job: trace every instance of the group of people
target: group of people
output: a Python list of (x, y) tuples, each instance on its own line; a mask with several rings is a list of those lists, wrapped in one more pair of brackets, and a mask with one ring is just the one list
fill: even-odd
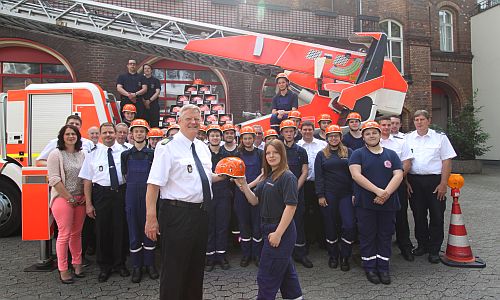
[[(439, 262), (438, 254), (443, 240), (446, 184), (455, 152), (446, 136), (429, 128), (431, 120), (428, 111), (419, 110), (414, 113), (415, 131), (405, 135), (398, 131), (402, 123), (398, 117), (385, 117), (363, 123), (360, 114), (352, 112), (346, 117), (347, 133), (332, 121), (330, 114), (322, 114), (316, 118), (317, 124), (302, 119), (293, 93), (288, 90), (288, 78), (283, 74), (276, 79), (280, 90), (273, 104), (272, 129), (265, 130), (259, 125), (238, 128), (231, 124), (203, 126), (200, 108), (192, 104), (181, 107), (178, 124), (165, 129), (151, 128), (146, 120), (139, 118), (138, 96), (144, 95), (143, 89), (126, 94), (131, 102), (122, 106), (124, 124), (105, 123), (88, 129), (89, 141), (80, 135), (81, 119), (77, 116), (69, 116), (56, 139), (50, 142), (38, 158), (40, 165), (47, 164), (51, 189), (50, 206), (59, 230), (56, 246), (61, 283), (73, 283), (76, 278), (84, 277), (82, 249), (89, 237), (85, 232), (95, 232), (96, 259), (100, 269), (97, 281), (105, 283), (114, 271), (125, 277), (130, 276), (124, 260), (130, 255), (133, 282), (140, 282), (144, 271), (153, 279), (160, 277), (160, 299), (202, 299), (204, 271), (211, 272), (218, 265), (225, 270), (231, 268), (226, 256), (230, 231), (238, 233), (241, 250), (240, 267), (246, 267), (253, 261), (258, 267), (258, 299), (273, 299), (280, 289), (283, 298), (301, 299), (302, 292), (293, 260), (308, 268), (314, 267), (308, 256), (309, 244), (318, 242), (326, 247), (329, 267), (349, 271), (353, 244), (359, 239), (362, 263), (367, 279), (374, 284), (390, 284), (389, 262), (391, 255), (391, 240), (394, 233), (403, 257), (409, 261), (426, 253), (431, 264)], [(245, 165), (244, 177), (234, 178), (216, 172), (217, 164), (226, 157), (238, 157)], [(408, 202), (415, 220), (416, 249), (412, 246), (407, 215)], [(154, 250), (160, 237), (162, 263), (160, 275), (155, 266)], [(129, 62), (129, 75), (123, 84), (132, 77), (133, 63)], [(68, 248), (71, 255), (72, 272), (69, 267)]]

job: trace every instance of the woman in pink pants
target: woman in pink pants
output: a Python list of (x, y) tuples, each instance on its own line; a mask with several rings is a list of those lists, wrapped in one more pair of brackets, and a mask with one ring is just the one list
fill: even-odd
[(85, 276), (82, 270), (82, 260), (81, 233), (85, 217), (85, 201), (83, 193), (83, 182), (78, 176), (86, 154), (81, 150), (82, 146), (80, 131), (74, 126), (70, 125), (66, 125), (59, 130), (57, 145), (57, 149), (53, 150), (48, 157), (47, 164), (49, 179), (49, 184), (52, 188), (50, 206), (59, 230), (56, 246), (56, 251), (58, 259), (58, 266), (61, 282), (65, 284), (70, 284), (74, 282), (72, 275), (68, 267), (68, 246), (71, 253), (74, 272), (75, 276), (80, 278)]

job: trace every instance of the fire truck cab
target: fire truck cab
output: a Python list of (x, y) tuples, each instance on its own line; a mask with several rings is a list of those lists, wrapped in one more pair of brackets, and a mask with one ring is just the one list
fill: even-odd
[(49, 141), (55, 138), (59, 130), (65, 123), (67, 117), (72, 114), (79, 115), (82, 119), (81, 134), (85, 137), (89, 127), (98, 125), (104, 122), (116, 122), (120, 120), (116, 103), (112, 97), (108, 100), (108, 95), (98, 85), (84, 82), (79, 83), (33, 84), (22, 90), (11, 90), (1, 95), (0, 106), (0, 202), (0, 237), (10, 235), (20, 227), (22, 216), (22, 198), (23, 184), (22, 167), (35, 167), (37, 157)]

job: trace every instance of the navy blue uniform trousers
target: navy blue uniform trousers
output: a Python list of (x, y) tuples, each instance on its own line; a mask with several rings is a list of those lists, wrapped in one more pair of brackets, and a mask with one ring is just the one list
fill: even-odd
[[(325, 231), (326, 243), (329, 256), (333, 258), (339, 258), (339, 243), (340, 245), (340, 257), (350, 257), (352, 253), (352, 244), (355, 238), (355, 210), (352, 203), (352, 195), (347, 195), (339, 197), (332, 193), (328, 192), (325, 194), (328, 206), (319, 208), (323, 216), (323, 222)], [(341, 234), (339, 239), (338, 229), (340, 223), (341, 225)]]
[(216, 183), (212, 185), (213, 197), (207, 206), (208, 218), (209, 216), (208, 225), (208, 238), (206, 254), (208, 260), (215, 261), (222, 261), (225, 257), (228, 239), (228, 231), (231, 214), (231, 192), (224, 181), (223, 183)]
[(242, 192), (236, 189), (234, 207), (238, 220), (238, 224), (240, 232), (240, 241), (243, 257), (260, 257), (262, 246), (262, 237), (260, 219), (260, 205), (254, 206), (250, 204)]
[(143, 266), (150, 266), (154, 265), (154, 256), (155, 242), (146, 237), (144, 230), (146, 218), (146, 196), (147, 180), (151, 164), (149, 160), (137, 160), (130, 157), (127, 163), (127, 185), (125, 197), (125, 206), (128, 228), (130, 252), (131, 263), (134, 268), (139, 268)]
[(356, 212), (360, 245), (360, 252), (362, 260), (362, 265), (365, 271), (370, 272), (389, 272), (389, 260), (391, 256), (391, 248), (392, 236), (395, 230), (395, 221), (396, 211), (386, 210), (374, 210), (356, 207)]
[(262, 224), (262, 232), (264, 239), (264, 243), (261, 256), (257, 278), (258, 288), (258, 294), (257, 299), (275, 299), (279, 289), (283, 299), (296, 299), (302, 296), (302, 293), (294, 264), (291, 257), (294, 247), (297, 234), (294, 222), (292, 220), (282, 237), (278, 247), (273, 247), (269, 244), (268, 237), (269, 233), (274, 232), (279, 224)]

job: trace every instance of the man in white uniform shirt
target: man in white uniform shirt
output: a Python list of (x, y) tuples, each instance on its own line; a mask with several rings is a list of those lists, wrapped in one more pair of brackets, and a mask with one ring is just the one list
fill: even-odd
[(129, 128), (127, 124), (123, 123), (118, 123), (116, 126), (116, 143), (120, 145), (125, 150), (131, 149), (133, 146), (131, 143), (127, 142), (127, 139), (129, 135)]
[(121, 170), (121, 154), (125, 149), (115, 142), (116, 129), (113, 123), (103, 123), (100, 127), (100, 133), (102, 144), (98, 144), (86, 157), (79, 174), (80, 178), (84, 179), (84, 192), (86, 200), (86, 212), (89, 217), (95, 219), (96, 235), (96, 259), (100, 269), (98, 277), (99, 282), (107, 281), (113, 270), (119, 272), (120, 276), (125, 277), (130, 275), (125, 265), (126, 254), (125, 231), (126, 226), (124, 193), (125, 186)]
[[(413, 246), (410, 237), (410, 233), (407, 214), (408, 204), (408, 199), (407, 186), (404, 179), (397, 191), (401, 206), (400, 210), (396, 212), (396, 240), (401, 251), (401, 253), (405, 260), (409, 261), (413, 261), (414, 257), (412, 253)], [(413, 155), (404, 139), (397, 136), (391, 135), (391, 117), (380, 117), (378, 121), (381, 127), (381, 136), (380, 143), (382, 147), (395, 151), (402, 163), (404, 177), (408, 174), (413, 159)]]
[[(160, 283), (160, 299), (172, 299), (177, 300), (202, 299), (203, 293), (203, 281), (206, 249), (208, 233), (208, 215), (204, 207), (211, 198), (211, 183), (225, 178), (211, 173), (211, 154), (206, 144), (196, 138), (202, 118), (200, 108), (192, 104), (182, 106), (179, 116), (180, 132), (158, 143), (155, 151), (155, 155), (148, 180), (148, 185), (146, 197), (146, 217), (145, 234), (152, 240), (157, 240), (157, 234), (161, 234), (161, 245), (162, 269)], [(156, 204), (158, 195), (160, 191), (160, 208), (159, 225), (156, 214)]]
[[(57, 138), (50, 140), (37, 158), (36, 163), (37, 166), (46, 166), (48, 156), (57, 146)], [(66, 120), (66, 125), (72, 125), (78, 128), (78, 130), (81, 130), (82, 123), (82, 119), (77, 115), (69, 115)], [(82, 143), (82, 150), (87, 154), (94, 146), (92, 141), (82, 137), (81, 139)]]
[(308, 164), (308, 174), (304, 186), (305, 214), (304, 218), (307, 243), (309, 245), (315, 242), (324, 243), (324, 231), (322, 223), (322, 219), (315, 190), (314, 163), (317, 153), (325, 148), (327, 144), (325, 141), (318, 139), (314, 137), (314, 124), (310, 121), (304, 121), (302, 124), (302, 139), (297, 142), (297, 144), (305, 149), (307, 153), (309, 162), (313, 162)]
[[(408, 188), (410, 199), (410, 206), (413, 212), (415, 223), (415, 236), (418, 243), (418, 247), (412, 251), (414, 255), (419, 256), (429, 253), (428, 260), (432, 263), (439, 263), (440, 259), (438, 255), (444, 238), (444, 212), (446, 208), (446, 201), (447, 183), (451, 170), (451, 160), (456, 154), (450, 142), (445, 134), (437, 132), (429, 128), (431, 121), (429, 113), (424, 110), (417, 110), (414, 115), (414, 123), (416, 130), (406, 135), (405, 139), (414, 155), (414, 159), (408, 177)], [(429, 213), (429, 220), (426, 218)]]
[(263, 129), (261, 125), (253, 125), (253, 129), (255, 130), (256, 136), (255, 134), (254, 146), (262, 150), (264, 149), (265, 143), (263, 140)]
[(395, 115), (390, 117), (391, 125), (391, 135), (403, 138), (405, 134), (400, 131), (401, 125), (401, 121), (400, 116), (397, 116)]

